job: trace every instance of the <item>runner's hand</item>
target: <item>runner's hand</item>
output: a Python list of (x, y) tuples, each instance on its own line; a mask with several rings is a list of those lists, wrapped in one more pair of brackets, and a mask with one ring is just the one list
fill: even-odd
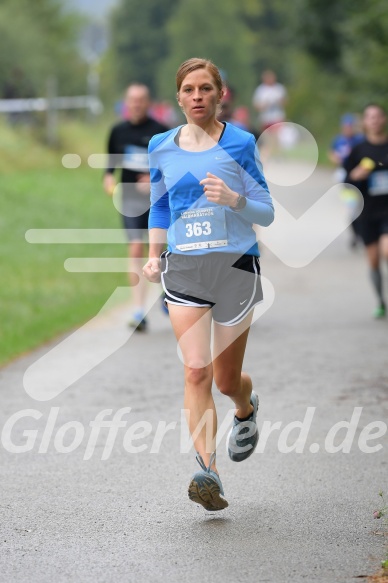
[(103, 181), (103, 187), (105, 191), (109, 196), (113, 196), (115, 188), (117, 184), (114, 176), (110, 173), (106, 173), (104, 176)]
[(206, 178), (200, 181), (200, 183), (204, 188), (204, 193), (207, 198), (208, 202), (213, 202), (220, 205), (227, 206), (234, 206), (239, 198), (239, 195), (228, 187), (223, 180), (212, 174), (209, 171)]
[(137, 182), (135, 183), (135, 187), (138, 193), (148, 196), (149, 196), (150, 192), (150, 174), (146, 173), (142, 173), (137, 175)]
[(153, 283), (160, 283), (161, 279), (160, 262), (160, 258), (150, 258), (144, 266), (143, 269), (143, 274), (147, 280)]
[(349, 176), (352, 180), (357, 181), (366, 180), (369, 176), (372, 171), (372, 169), (368, 168), (365, 167), (360, 164), (359, 163), (349, 174)]

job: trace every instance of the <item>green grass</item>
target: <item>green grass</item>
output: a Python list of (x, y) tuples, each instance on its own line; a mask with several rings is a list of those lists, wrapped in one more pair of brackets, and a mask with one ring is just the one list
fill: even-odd
[(78, 153), (86, 166), (88, 156), (93, 153), (104, 153), (106, 146), (107, 136), (110, 126), (115, 120), (110, 117), (99, 118), (92, 123), (87, 124), (72, 116), (60, 112), (58, 127), (58, 143), (56, 148), (50, 148), (45, 145), (45, 119), (38, 114), (34, 117), (31, 125), (21, 125), (12, 126), (6, 123), (4, 118), (0, 116), (0, 175), (24, 172), (28, 170), (43, 170), (61, 167), (61, 159), (64, 153)]
[[(0, 262), (2, 284), (0, 290), (0, 365), (88, 319), (99, 310), (117, 286), (127, 284), (126, 275), (113, 273), (100, 274), (88, 273), (69, 273), (63, 268), (66, 257), (125, 257), (127, 253), (126, 244), (107, 245), (79, 244), (53, 245), (31, 244), (26, 242), (25, 233), (28, 229), (51, 228), (121, 228), (120, 216), (114, 208), (111, 200), (103, 192), (101, 186), (101, 171), (91, 169), (85, 164), (74, 170), (64, 169), (58, 162), (62, 154), (47, 151), (42, 146), (35, 146), (47, 155), (42, 169), (9, 170), (0, 177)], [(30, 153), (26, 165), (28, 169), (36, 154)], [(21, 143), (20, 152), (25, 148)]]

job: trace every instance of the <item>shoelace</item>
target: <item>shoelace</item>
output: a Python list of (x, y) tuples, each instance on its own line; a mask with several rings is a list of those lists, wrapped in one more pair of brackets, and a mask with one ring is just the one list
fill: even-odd
[(221, 482), (217, 473), (213, 471), (212, 472), (211, 467), (214, 462), (216, 458), (216, 452), (213, 452), (210, 456), (209, 462), (209, 466), (207, 468), (206, 466), (201, 455), (197, 452), (196, 459), (202, 469), (206, 472), (210, 474), (211, 470), (213, 475), (215, 475), (211, 477), (215, 478), (219, 486), (221, 495), (224, 496), (224, 493), (223, 488)]
[(205, 471), (209, 473), (210, 473), (211, 467), (214, 462), (216, 458), (216, 452), (213, 452), (210, 456), (209, 465), (207, 468), (206, 466), (201, 455), (197, 452), (196, 459), (201, 468)]

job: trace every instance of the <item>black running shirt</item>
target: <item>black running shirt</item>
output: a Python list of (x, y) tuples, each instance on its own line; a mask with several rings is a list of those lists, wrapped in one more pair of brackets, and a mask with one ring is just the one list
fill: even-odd
[(117, 167), (121, 167), (121, 182), (126, 183), (133, 183), (138, 181), (138, 174), (149, 173), (148, 164), (148, 144), (151, 138), (156, 134), (165, 132), (168, 128), (155, 120), (147, 117), (144, 121), (138, 124), (134, 124), (129, 121), (123, 121), (114, 126), (111, 131), (108, 142), (108, 151), (109, 157), (108, 162), (107, 173), (113, 173)]
[[(357, 182), (353, 182), (361, 192), (364, 199), (364, 206), (363, 215), (371, 218), (388, 217), (388, 142), (381, 144), (373, 144), (365, 140), (354, 147), (344, 165), (348, 174), (360, 163), (363, 158), (369, 158), (374, 161), (376, 165), (374, 169), (370, 174), (367, 180)], [(348, 177), (347, 182), (353, 183)]]

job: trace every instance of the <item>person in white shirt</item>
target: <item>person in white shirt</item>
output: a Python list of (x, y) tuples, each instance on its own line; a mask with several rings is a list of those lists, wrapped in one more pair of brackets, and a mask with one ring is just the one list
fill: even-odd
[(270, 70), (265, 70), (262, 75), (262, 83), (256, 89), (253, 96), (253, 105), (259, 114), (259, 118), (260, 132), (264, 131), (273, 125), (284, 121), (286, 117), (285, 111), (285, 107), (287, 96), (286, 88), (281, 84), (277, 82), (277, 78), (274, 72)]

